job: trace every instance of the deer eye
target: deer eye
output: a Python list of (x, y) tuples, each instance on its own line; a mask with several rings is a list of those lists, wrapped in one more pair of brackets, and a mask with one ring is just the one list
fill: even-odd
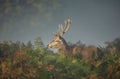
[(54, 41), (57, 42), (61, 42), (59, 41)]
[(63, 41), (61, 40), (55, 40), (55, 42), (60, 43)]

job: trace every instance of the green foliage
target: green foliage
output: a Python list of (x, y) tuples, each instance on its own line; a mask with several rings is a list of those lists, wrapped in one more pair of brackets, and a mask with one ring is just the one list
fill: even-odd
[(38, 36), (35, 40), (34, 45), (35, 43), (34, 47), (36, 50), (40, 50), (44, 48), (44, 45), (41, 38), (39, 37)]
[(0, 45), (0, 79), (27, 79), (25, 78), (30, 79), (120, 79), (120, 51), (117, 50), (117, 49), (113, 51), (107, 51), (107, 47), (105, 48), (101, 48), (99, 52), (100, 52), (104, 53), (103, 58), (90, 61), (88, 61), (82, 60), (81, 54), (79, 53), (76, 54), (72, 56), (66, 56), (62, 53), (57, 54), (52, 52), (46, 48), (44, 46), (41, 39), (40, 38), (35, 40), (35, 44), (33, 46), (32, 43), (30, 41), (25, 45), (24, 43), (18, 42), (15, 43), (10, 41), (1, 42)]

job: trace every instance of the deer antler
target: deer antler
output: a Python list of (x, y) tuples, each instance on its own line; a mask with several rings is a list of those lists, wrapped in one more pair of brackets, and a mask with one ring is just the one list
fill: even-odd
[(71, 24), (71, 20), (69, 19), (66, 21), (65, 22), (64, 28), (62, 24), (60, 25), (59, 26), (59, 32), (57, 34), (61, 36), (65, 35), (63, 34), (67, 32)]

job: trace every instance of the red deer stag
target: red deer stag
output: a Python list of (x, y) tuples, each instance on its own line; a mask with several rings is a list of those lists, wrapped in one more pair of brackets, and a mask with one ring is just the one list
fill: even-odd
[(87, 60), (85, 59), (89, 60), (90, 59), (94, 56), (94, 54), (97, 50), (97, 48), (92, 46), (91, 47), (87, 47), (75, 46), (68, 46), (67, 42), (64, 40), (65, 39), (61, 37), (68, 31), (68, 30), (71, 24), (71, 20), (69, 19), (66, 21), (65, 22), (64, 28), (61, 23), (61, 25), (59, 25), (59, 31), (56, 33), (54, 33), (55, 37), (55, 39), (51, 42), (48, 44), (48, 48), (56, 48), (57, 49), (59, 53), (63, 53), (67, 56), (68, 56), (78, 53), (78, 52), (82, 54), (83, 59)]

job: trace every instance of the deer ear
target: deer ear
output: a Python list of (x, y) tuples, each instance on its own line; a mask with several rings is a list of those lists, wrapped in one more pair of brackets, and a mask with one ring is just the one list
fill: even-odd
[(54, 31), (53, 34), (54, 36), (58, 36), (57, 35)]

